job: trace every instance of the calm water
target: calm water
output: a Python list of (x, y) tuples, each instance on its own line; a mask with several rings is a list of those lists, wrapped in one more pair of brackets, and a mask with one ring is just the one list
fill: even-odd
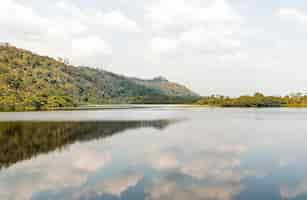
[(269, 200), (307, 200), (307, 110), (295, 109), (217, 109), (156, 107), (158, 108), (93, 111), (24, 113), (0, 113), (0, 200), (84, 200), (144, 200)]

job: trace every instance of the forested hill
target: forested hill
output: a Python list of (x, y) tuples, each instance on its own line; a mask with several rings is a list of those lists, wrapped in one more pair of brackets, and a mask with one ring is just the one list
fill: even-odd
[(2, 44), (0, 47), (0, 111), (27, 110), (52, 109), (53, 108), (75, 106), (85, 104), (125, 103), (189, 103), (200, 97), (197, 94), (183, 86), (169, 81), (162, 77), (158, 77), (151, 80), (143, 80), (135, 78), (131, 78), (105, 71), (87, 67), (76, 67), (54, 59), (49, 57), (41, 56), (35, 54), (29, 51)]

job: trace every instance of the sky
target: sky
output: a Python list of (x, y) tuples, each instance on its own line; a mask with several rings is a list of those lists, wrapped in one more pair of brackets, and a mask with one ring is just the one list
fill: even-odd
[(158, 76), (163, 76), (172, 81), (178, 82), (187, 86), (201, 95), (220, 94), (232, 96), (251, 94), (257, 91), (270, 95), (283, 95), (295, 92), (307, 92), (307, 67), (306, 63), (307, 41), (307, 0), (170, 0), (47, 0), (1, 0), (0, 13), (0, 41), (8, 42), (15, 46), (27, 49), (39, 54), (55, 57), (68, 58), (72, 64), (79, 66), (89, 66), (102, 69), (129, 76), (149, 79)]

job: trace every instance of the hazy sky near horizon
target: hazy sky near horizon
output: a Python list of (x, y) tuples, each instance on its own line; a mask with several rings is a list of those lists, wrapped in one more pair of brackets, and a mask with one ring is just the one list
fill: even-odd
[(0, 13), (1, 41), (7, 41), (18, 47), (25, 48), (43, 55), (68, 58), (74, 65), (85, 65), (104, 69), (117, 73), (144, 78), (150, 78), (161, 75), (166, 77), (170, 80), (184, 84), (202, 95), (217, 94), (223, 94), (233, 96), (261, 91), (267, 94), (278, 95), (301, 91), (307, 91), (307, 67), (306, 63), (307, 41), (307, 0), (168, 0), (56, 0), (52, 1), (42, 0), (1, 0)]

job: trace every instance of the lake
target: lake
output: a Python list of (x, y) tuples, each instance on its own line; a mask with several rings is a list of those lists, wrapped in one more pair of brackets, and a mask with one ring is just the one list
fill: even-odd
[(120, 200), (276, 200), (307, 200), (307, 110), (279, 108), (269, 109), (210, 108), (157, 106), (153, 107), (118, 109), (114, 110), (35, 112), (21, 113), (0, 113), (0, 200)]

